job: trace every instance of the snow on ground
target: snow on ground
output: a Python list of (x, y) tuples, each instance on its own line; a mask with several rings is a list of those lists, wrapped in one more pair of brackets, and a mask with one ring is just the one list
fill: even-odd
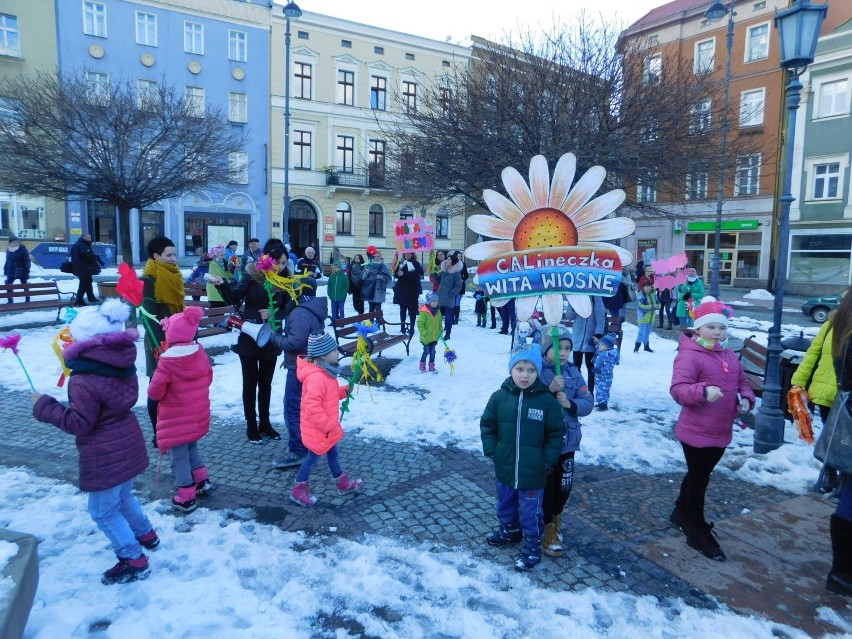
[(772, 293), (764, 289), (755, 289), (742, 296), (747, 299), (763, 300), (767, 300), (771, 301), (775, 299)]
[[(0, 574), (4, 570), (11, 560), (17, 555), (19, 548), (17, 544), (8, 541), (0, 540)], [(11, 576), (4, 577), (0, 575), (0, 610), (4, 609), (8, 604), (8, 600), (14, 588), (14, 582)]]

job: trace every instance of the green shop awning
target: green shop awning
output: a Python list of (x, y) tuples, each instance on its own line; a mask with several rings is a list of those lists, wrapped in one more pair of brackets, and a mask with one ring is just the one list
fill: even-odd
[[(723, 231), (755, 230), (759, 228), (760, 224), (759, 220), (731, 220), (727, 221), (723, 221), (721, 227)], [(716, 223), (712, 221), (706, 222), (691, 222), (687, 224), (687, 232), (704, 231), (713, 231), (716, 227)]]

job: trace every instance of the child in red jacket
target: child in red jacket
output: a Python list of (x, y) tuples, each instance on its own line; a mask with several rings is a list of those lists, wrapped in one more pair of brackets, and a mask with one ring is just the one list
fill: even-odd
[(336, 380), (339, 373), (338, 361), (339, 355), (335, 339), (326, 332), (311, 334), (308, 338), (306, 356), (297, 358), (297, 375), (303, 386), (300, 410), (302, 442), (308, 450), (296, 476), (290, 499), (301, 506), (312, 506), (317, 500), (309, 491), (308, 480), (313, 467), (320, 456), (325, 455), (339, 494), (343, 495), (362, 490), (363, 484), (362, 479), (353, 479), (343, 471), (339, 463), (337, 443), (343, 438), (343, 432), (339, 417), (339, 401), (347, 396), (348, 384), (338, 385)]
[(171, 467), (178, 488), (172, 499), (173, 509), (186, 514), (196, 509), (196, 496), (208, 494), (213, 488), (203, 459), (198, 449), (198, 440), (209, 432), (210, 408), (209, 389), (213, 376), (211, 363), (203, 347), (194, 340), (204, 310), (192, 306), (179, 313), (160, 320), (169, 346), (162, 354), (148, 388), (149, 398), (158, 402), (157, 429), (157, 443), (161, 453), (171, 449)]

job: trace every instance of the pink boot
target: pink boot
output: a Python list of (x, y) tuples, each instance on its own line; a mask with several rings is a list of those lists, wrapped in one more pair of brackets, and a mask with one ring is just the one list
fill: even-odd
[(436, 373), (437, 375), (437, 371), (434, 362), (430, 362), (429, 365), (429, 372)]
[(426, 363), (421, 361), (420, 363), (419, 361), (419, 369), (421, 373), (424, 372), (426, 372)]
[(336, 481), (336, 486), (339, 494), (344, 495), (353, 492), (358, 492), (363, 488), (364, 482), (360, 479), (351, 479), (348, 474), (344, 472)]
[(205, 496), (211, 492), (214, 488), (213, 484), (209, 480), (208, 472), (205, 466), (203, 466), (192, 470), (192, 476), (196, 489), (196, 495), (200, 497)]
[(289, 498), (299, 505), (307, 507), (314, 505), (316, 503), (317, 499), (309, 493), (308, 481), (303, 482), (295, 482)]
[(195, 510), (197, 506), (195, 501), (196, 495), (196, 489), (195, 485), (187, 487), (179, 487), (172, 499), (173, 508), (179, 512), (185, 513), (189, 513)]

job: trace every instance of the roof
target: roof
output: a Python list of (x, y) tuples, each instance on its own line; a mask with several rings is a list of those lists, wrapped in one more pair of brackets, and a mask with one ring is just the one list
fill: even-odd
[(696, 8), (709, 6), (709, 0), (674, 0), (653, 9), (629, 27), (627, 31), (652, 23), (676, 16), (676, 15)]

